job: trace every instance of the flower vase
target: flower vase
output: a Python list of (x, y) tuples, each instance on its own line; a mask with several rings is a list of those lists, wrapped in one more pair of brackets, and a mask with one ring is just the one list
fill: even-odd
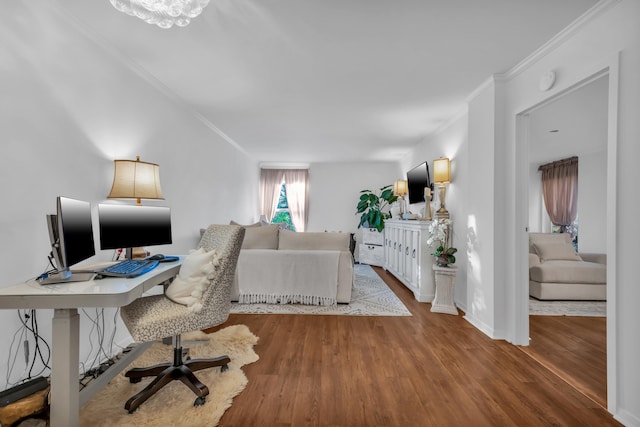
[(448, 257), (447, 255), (441, 255), (436, 258), (436, 265), (440, 267), (447, 267), (449, 266), (449, 262)]

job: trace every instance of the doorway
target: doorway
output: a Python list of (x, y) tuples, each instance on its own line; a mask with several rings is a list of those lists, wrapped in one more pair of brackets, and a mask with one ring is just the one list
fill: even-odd
[[(605, 229), (607, 264), (611, 266), (615, 265), (615, 229), (616, 182), (615, 173), (616, 168), (617, 112), (618, 83), (617, 78), (618, 60), (617, 56), (590, 72), (567, 88), (528, 108), (516, 115), (516, 154), (517, 162), (521, 167), (516, 175), (519, 207), (516, 216), (516, 224), (521, 226), (521, 230), (529, 231), (530, 189), (530, 160), (533, 141), (532, 136), (531, 121), (546, 108), (568, 96), (592, 84), (606, 84), (606, 160), (599, 164), (606, 169), (606, 193), (601, 195), (601, 202), (605, 207), (605, 221), (599, 225)], [(528, 232), (520, 235), (517, 241), (519, 289), (516, 293), (516, 320), (520, 326), (516, 333), (516, 342), (529, 343), (530, 332), (528, 294), (528, 242)], [(608, 408), (614, 408), (616, 384), (615, 342), (616, 338), (614, 317), (615, 313), (615, 270), (611, 267), (607, 271), (607, 308), (611, 321), (606, 324), (606, 373), (607, 404)], [(555, 130), (552, 125), (548, 132)]]

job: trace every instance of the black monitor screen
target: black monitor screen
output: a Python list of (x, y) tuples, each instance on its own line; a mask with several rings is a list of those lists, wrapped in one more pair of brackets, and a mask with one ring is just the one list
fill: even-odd
[(429, 170), (427, 162), (425, 162), (410, 170), (407, 174), (407, 178), (409, 201), (410, 204), (425, 202), (424, 194), (426, 186), (432, 189), (432, 186), (429, 174)]
[(57, 266), (68, 268), (77, 263), (95, 255), (95, 246), (93, 234), (90, 203), (64, 197), (58, 197), (57, 215), (58, 225), (57, 233), (64, 266)]
[(100, 247), (104, 250), (168, 244), (172, 243), (170, 208), (166, 207), (98, 204), (100, 236)]

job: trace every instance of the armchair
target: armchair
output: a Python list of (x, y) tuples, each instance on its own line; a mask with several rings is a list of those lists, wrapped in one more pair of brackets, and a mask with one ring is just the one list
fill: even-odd
[(210, 284), (202, 295), (202, 307), (200, 311), (194, 312), (182, 304), (175, 303), (164, 295), (156, 295), (140, 298), (121, 309), (121, 316), (128, 330), (137, 342), (144, 342), (173, 337), (174, 353), (174, 361), (145, 368), (133, 368), (125, 374), (132, 383), (140, 382), (143, 377), (153, 376), (157, 377), (140, 392), (129, 399), (124, 406), (131, 414), (145, 401), (167, 384), (174, 380), (180, 380), (197, 395), (194, 405), (203, 405), (210, 390), (197, 379), (193, 372), (200, 370), (218, 366), (224, 371), (230, 361), (229, 356), (223, 356), (212, 359), (204, 359), (184, 360), (186, 352), (181, 347), (180, 334), (212, 327), (223, 323), (227, 320), (230, 309), (230, 293), (239, 254), (245, 231), (242, 227), (231, 225), (210, 225), (204, 234), (198, 246), (208, 250), (215, 249), (219, 255), (219, 263), (211, 277)]

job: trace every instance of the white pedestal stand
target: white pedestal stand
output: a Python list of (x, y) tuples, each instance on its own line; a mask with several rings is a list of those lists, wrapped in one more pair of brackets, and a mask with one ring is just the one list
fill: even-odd
[(431, 312), (443, 313), (455, 315), (459, 315), (454, 303), (454, 287), (457, 268), (456, 266), (444, 267), (440, 267), (434, 264), (433, 269), (435, 273), (435, 297), (432, 303)]

